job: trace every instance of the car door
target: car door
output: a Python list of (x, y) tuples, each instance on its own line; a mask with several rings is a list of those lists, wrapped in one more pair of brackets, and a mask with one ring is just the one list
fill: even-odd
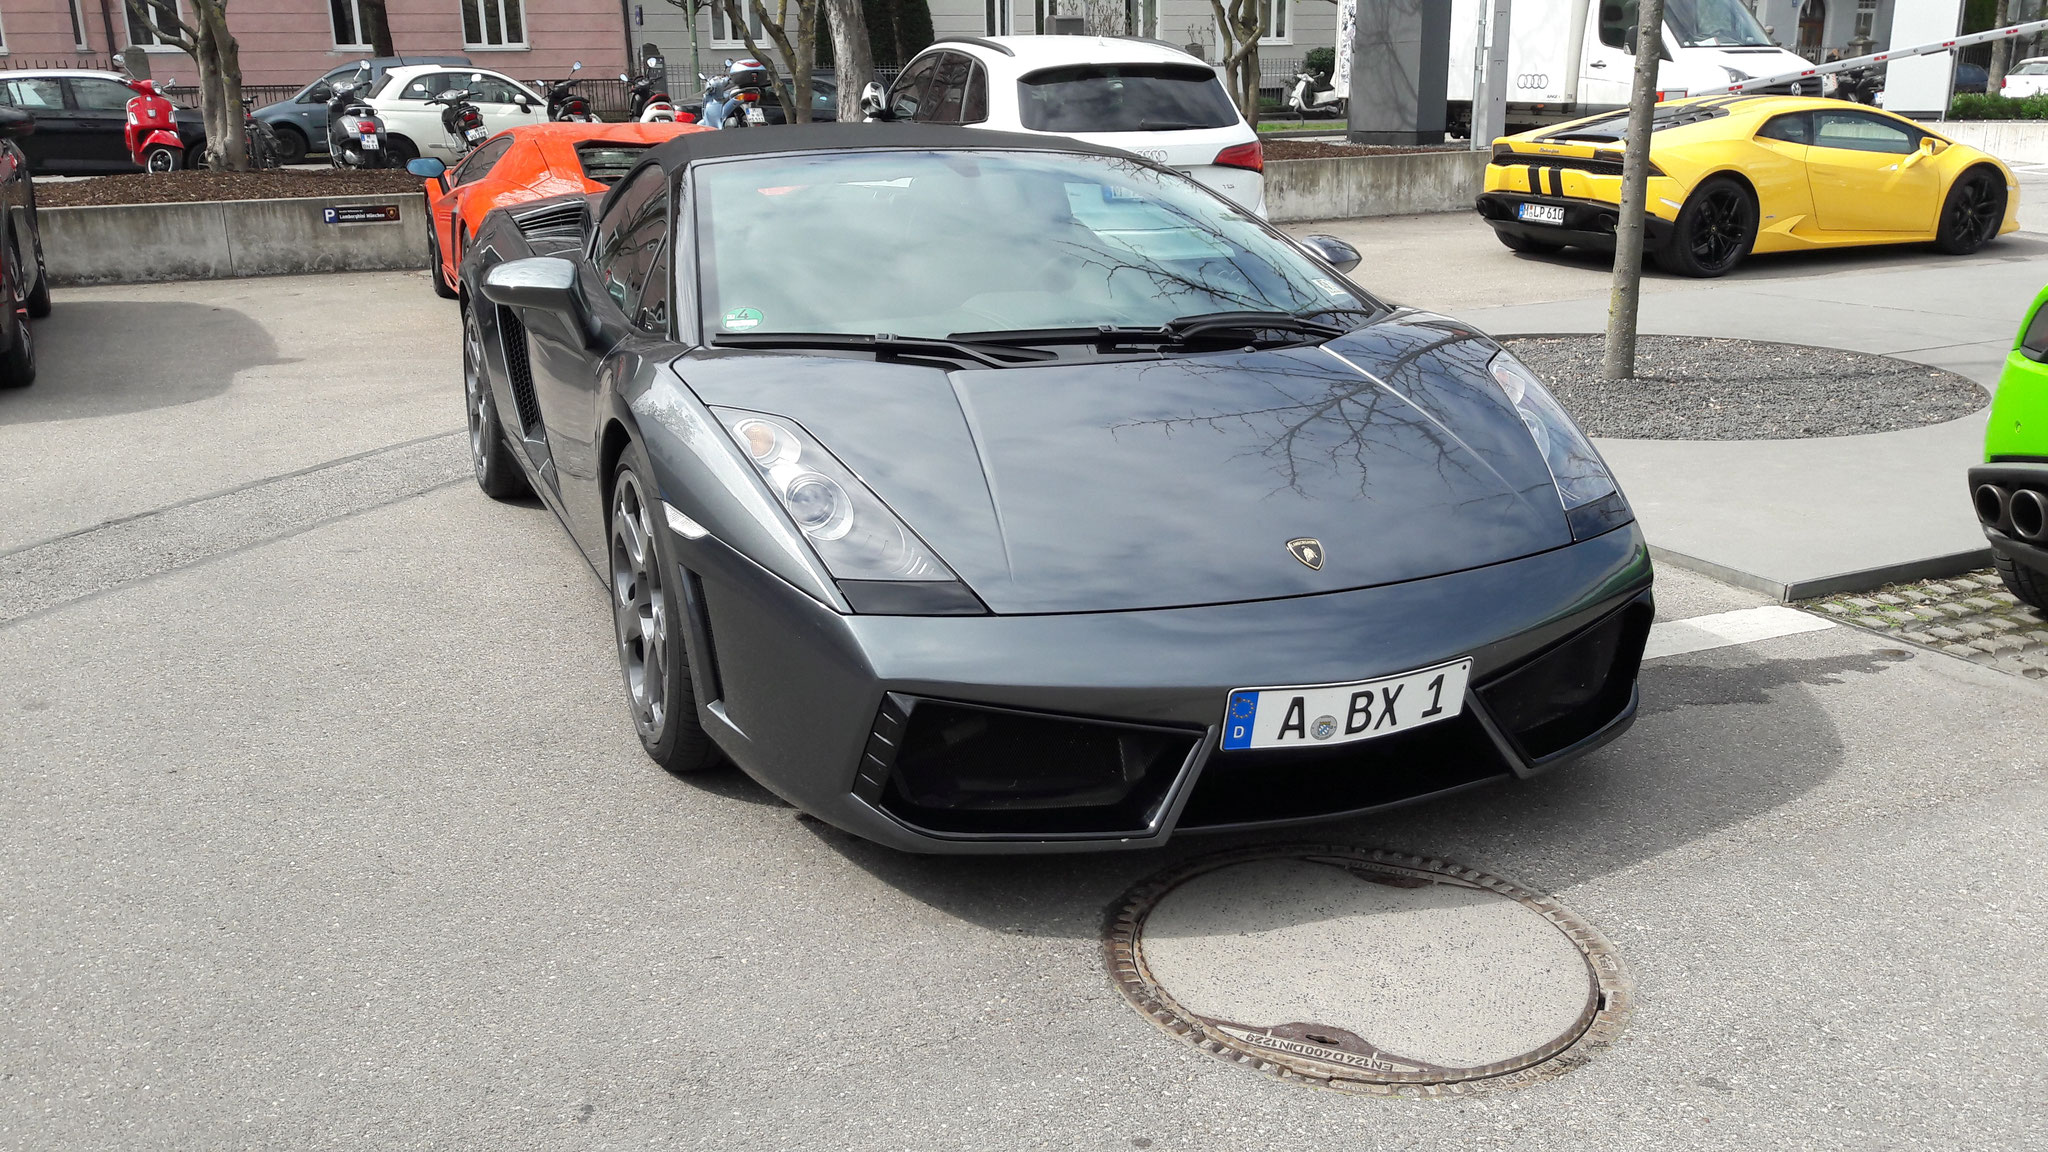
[(1812, 112), (1813, 139), (1807, 151), (1809, 183), (1820, 228), (1831, 231), (1932, 232), (1940, 187), (1939, 171), (1918, 150), (1925, 133), (1892, 118), (1865, 111), (1825, 109)]
[(899, 74), (889, 91), (887, 103), (890, 118), (896, 120), (915, 120), (926, 101), (926, 92), (943, 52), (932, 52), (918, 57)]
[(539, 123), (545, 119), (545, 100), (509, 78), (495, 73), (472, 71), (464, 86), (474, 93), (472, 100), (482, 114), (487, 127), (494, 132), (521, 125)]
[(1756, 151), (1738, 165), (1757, 191), (1760, 203), (1760, 226), (1765, 232), (1790, 224), (1794, 229), (1814, 216), (1809, 173), (1813, 127), (1811, 113), (1802, 111), (1778, 115), (1765, 122), (1754, 135)]
[(67, 106), (61, 81), (48, 77), (13, 77), (0, 82), (0, 102), (31, 114), (35, 120), (35, 132), (16, 141), (29, 160), (31, 171), (41, 173), (67, 170), (84, 145), (80, 139), (82, 124)]
[(604, 549), (604, 514), (598, 490), (598, 372), (614, 344), (626, 334), (627, 318), (637, 306), (654, 246), (648, 236), (650, 214), (665, 220), (667, 175), (658, 165), (645, 168), (610, 197), (599, 220), (587, 259), (580, 263), (579, 281), (587, 327), (560, 313), (523, 313), (531, 340), (529, 357), (534, 389), (555, 467), (547, 477), (559, 495), (571, 533), (596, 564)]
[(128, 101), (137, 94), (125, 84), (111, 78), (88, 76), (72, 76), (64, 79), (70, 98), (70, 111), (78, 120), (79, 158), (81, 165), (103, 170), (126, 170), (133, 166), (125, 141), (126, 108)]

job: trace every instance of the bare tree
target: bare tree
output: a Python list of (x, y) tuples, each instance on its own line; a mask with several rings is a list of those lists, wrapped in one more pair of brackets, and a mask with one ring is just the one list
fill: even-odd
[(767, 67), (773, 88), (789, 123), (810, 123), (812, 87), (811, 80), (817, 48), (817, 17), (820, 0), (777, 0), (776, 15), (771, 19), (764, 0), (746, 0), (791, 71), (791, 81), (785, 82), (767, 54), (763, 52), (747, 19), (740, 0), (721, 0), (728, 18), (740, 32), (750, 54)]
[(142, 21), (161, 43), (178, 48), (192, 58), (197, 68), (199, 101), (206, 134), (206, 162), (212, 169), (245, 171), (248, 167), (241, 98), (242, 85), (237, 42), (227, 26), (227, 0), (189, 0), (192, 16), (189, 22), (181, 17), (178, 0), (125, 0), (128, 11)]
[(1085, 34), (1093, 36), (1118, 36), (1128, 33), (1129, 15), (1122, 0), (1060, 0), (1061, 14), (1080, 16), (1083, 20)]
[(371, 45), (371, 55), (379, 57), (392, 57), (398, 55), (393, 40), (385, 0), (358, 0), (358, 9), (362, 26), (360, 30), (362, 42)]
[(874, 77), (872, 48), (864, 9), (859, 0), (823, 0), (833, 54), (838, 92), (837, 116), (840, 122), (857, 124), (861, 119), (860, 102), (861, 92)]
[(1225, 72), (1226, 87), (1247, 121), (1256, 128), (1260, 116), (1259, 99), (1260, 72), (1258, 46), (1266, 30), (1267, 0), (1209, 0), (1219, 33), (1218, 53)]
[(1603, 359), (1603, 377), (1610, 382), (1634, 377), (1639, 298), (1643, 256), (1649, 159), (1662, 39), (1664, 0), (1641, 0), (1638, 10), (1637, 43), (1625, 149), (1608, 322)]
[[(1986, 92), (1994, 97), (2000, 93), (2010, 64), (2011, 37), (2001, 37), (1993, 42), (1988, 68)], [(2009, 21), (2009, 0), (1996, 0), (1990, 28), (2005, 28)]]

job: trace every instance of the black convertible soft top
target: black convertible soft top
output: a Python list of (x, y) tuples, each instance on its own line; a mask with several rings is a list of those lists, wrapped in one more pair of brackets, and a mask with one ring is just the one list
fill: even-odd
[(878, 149), (979, 149), (1059, 151), (1132, 158), (1129, 152), (1060, 136), (992, 131), (965, 127), (914, 123), (844, 123), (832, 122), (684, 133), (648, 151), (646, 159), (673, 170), (702, 159), (797, 152)]

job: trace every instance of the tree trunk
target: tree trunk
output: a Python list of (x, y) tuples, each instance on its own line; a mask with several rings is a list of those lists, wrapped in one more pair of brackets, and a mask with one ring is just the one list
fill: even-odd
[[(1986, 91), (1987, 95), (1996, 96), (2000, 94), (2010, 63), (2011, 37), (2004, 37), (1994, 41), (1987, 70), (1988, 76)], [(2009, 0), (1996, 0), (1991, 28), (2003, 28), (2009, 23)]]
[(238, 44), (227, 28), (225, 8), (218, 0), (194, 0), (194, 58), (200, 73), (200, 103), (207, 134), (207, 163), (216, 170), (246, 171), (249, 167), (241, 101)]
[(363, 27), (359, 30), (363, 41), (372, 45), (372, 56), (389, 57), (397, 55), (390, 27), (385, 0), (358, 0), (358, 9)]
[(838, 87), (838, 120), (845, 123), (858, 123), (861, 119), (860, 100), (861, 92), (874, 76), (872, 48), (861, 0), (822, 0), (828, 24)]
[(1615, 257), (1603, 361), (1603, 377), (1610, 382), (1634, 378), (1640, 280), (1642, 269), (1649, 159), (1662, 39), (1664, 0), (1640, 0), (1638, 34), (1624, 158), (1623, 184), (1617, 223)]

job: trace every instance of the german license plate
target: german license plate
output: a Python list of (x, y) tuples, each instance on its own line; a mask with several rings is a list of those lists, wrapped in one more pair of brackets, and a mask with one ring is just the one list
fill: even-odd
[(469, 128), (465, 133), (465, 137), (470, 141), (475, 142), (483, 140), (488, 134), (488, 130), (483, 127)]
[(745, 117), (747, 123), (751, 125), (764, 125), (766, 121), (765, 113), (760, 107), (748, 106)]
[(1527, 203), (1519, 204), (1518, 216), (1521, 221), (1526, 222), (1560, 226), (1564, 224), (1564, 210), (1562, 206)]
[(374, 133), (364, 133), (361, 137), (361, 144), (364, 149), (369, 150), (377, 150), (380, 146), (378, 136)]
[(1228, 698), (1221, 748), (1227, 750), (1305, 747), (1351, 743), (1409, 730), (1460, 715), (1472, 661), (1467, 658), (1393, 676), (1346, 684), (1235, 690)]

